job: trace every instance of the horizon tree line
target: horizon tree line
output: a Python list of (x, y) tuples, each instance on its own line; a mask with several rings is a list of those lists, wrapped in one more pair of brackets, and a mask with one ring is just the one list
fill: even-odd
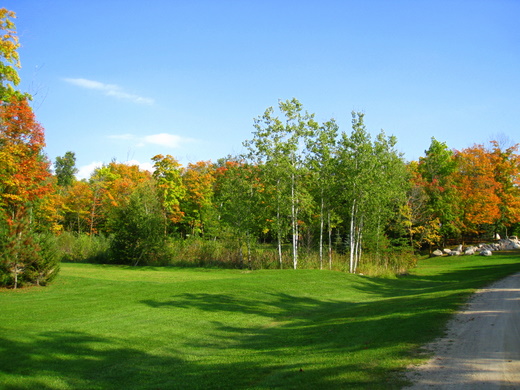
[[(275, 247), (277, 266), (298, 269), (309, 253), (317, 254), (319, 268), (334, 269), (334, 254), (342, 254), (345, 269), (353, 273), (367, 261), (386, 264), (389, 258), (448, 244), (453, 238), (462, 242), (496, 234), (519, 234), (520, 212), (520, 159), (517, 145), (505, 145), (493, 140), (487, 147), (480, 144), (458, 151), (433, 138), (430, 147), (418, 161), (406, 162), (396, 148), (397, 139), (381, 131), (372, 137), (364, 122), (364, 113), (352, 112), (351, 130), (341, 130), (334, 118), (319, 124), (296, 98), (279, 102), (276, 108), (270, 107), (254, 120), (251, 140), (243, 141), (248, 153), (223, 158), (215, 162), (201, 161), (183, 166), (171, 155), (153, 155), (154, 173), (114, 161), (95, 170), (88, 180), (76, 180), (75, 152), (69, 151), (54, 161), (54, 172), (43, 150), (45, 143), (44, 129), (37, 121), (30, 104), (31, 96), (18, 90), (19, 44), (11, 10), (0, 9), (0, 29), (5, 34), (0, 43), (0, 220), (0, 285), (47, 284), (58, 274), (60, 259), (55, 239), (66, 232), (79, 237), (105, 237), (109, 245), (110, 261), (134, 265), (167, 263), (165, 247), (181, 246), (193, 239), (224, 244), (238, 253), (239, 262), (226, 261), (234, 266), (254, 268), (254, 257), (267, 255), (258, 251), (259, 245)], [(190, 256), (212, 256), (201, 249)]]

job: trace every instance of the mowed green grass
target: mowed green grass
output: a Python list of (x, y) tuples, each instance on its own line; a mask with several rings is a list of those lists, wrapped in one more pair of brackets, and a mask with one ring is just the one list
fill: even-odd
[(248, 272), (237, 270), (152, 268), (77, 264), (63, 264), (60, 277), (49, 287), (0, 291), (0, 389), (277, 389), (398, 389), (405, 383), (401, 375), (406, 366), (420, 362), (425, 357), (417, 352), (422, 344), (441, 334), (443, 325), (450, 315), (476, 288), (520, 270), (520, 254), (511, 252), (485, 258), (480, 256), (423, 260), (411, 275), (393, 279), (380, 279), (329, 271), (307, 270), (272, 270)]

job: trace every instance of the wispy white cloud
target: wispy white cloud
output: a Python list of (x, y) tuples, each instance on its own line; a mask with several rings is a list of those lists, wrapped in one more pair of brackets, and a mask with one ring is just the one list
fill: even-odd
[(63, 80), (68, 83), (82, 88), (101, 91), (106, 95), (114, 97), (119, 99), (128, 100), (134, 103), (140, 104), (151, 105), (155, 102), (153, 99), (125, 92), (120, 86), (113, 84), (108, 84), (97, 81), (80, 78), (64, 78)]
[(76, 176), (78, 180), (86, 179), (90, 178), (91, 175), (95, 169), (100, 167), (104, 164), (103, 163), (98, 161), (96, 161), (84, 166), (79, 167), (77, 175)]
[(140, 170), (152, 172), (155, 170), (152, 163), (147, 162), (143, 163), (138, 161), (139, 160), (128, 160), (130, 161), (126, 161), (124, 164), (131, 166), (135, 165), (139, 166)]
[(162, 133), (146, 136), (145, 136), (143, 140), (145, 143), (152, 144), (161, 145), (173, 148), (177, 148), (181, 146), (182, 143), (189, 141), (190, 140), (174, 134)]
[(158, 145), (170, 148), (180, 148), (183, 144), (194, 142), (195, 140), (191, 138), (179, 136), (179, 135), (167, 133), (160, 133), (139, 137), (132, 134), (109, 135), (108, 138), (116, 140), (136, 141), (136, 146), (141, 147), (147, 145)]

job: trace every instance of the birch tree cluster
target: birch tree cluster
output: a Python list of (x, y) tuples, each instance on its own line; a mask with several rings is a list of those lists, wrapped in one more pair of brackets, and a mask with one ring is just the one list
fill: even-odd
[(339, 249), (349, 253), (349, 271), (355, 273), (365, 248), (376, 253), (387, 248), (387, 227), (393, 216), (406, 201), (409, 177), (405, 162), (396, 149), (396, 138), (381, 131), (373, 140), (365, 125), (363, 113), (352, 112), (352, 127), (350, 132), (340, 131), (334, 118), (319, 125), (314, 119), (315, 115), (304, 111), (300, 101), (293, 99), (278, 104), (279, 116), (275, 116), (274, 108), (267, 109), (263, 115), (255, 120), (255, 130), (253, 139), (244, 143), (248, 150), (247, 162), (262, 167), (262, 181), (271, 195), (269, 202), (272, 222), (270, 228), (277, 243), (280, 266), (282, 266), (282, 246), (288, 235), (291, 239), (292, 267), (297, 269), (301, 237), (310, 235), (319, 254), (320, 268), (326, 261), (331, 268), (333, 242), (337, 237), (340, 241)]

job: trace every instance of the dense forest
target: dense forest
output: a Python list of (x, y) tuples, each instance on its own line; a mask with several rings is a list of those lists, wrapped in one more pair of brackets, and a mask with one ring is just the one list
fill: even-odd
[(11, 12), (1, 9), (0, 24), (4, 36), (1, 41), (0, 92), (0, 285), (16, 287), (29, 284), (45, 285), (58, 273), (60, 261), (87, 261), (135, 265), (197, 265), (248, 268), (326, 268), (358, 272), (375, 267), (398, 273), (414, 264), (414, 254), (449, 244), (492, 239), (497, 233), (506, 236), (520, 234), (520, 158), (517, 145), (493, 141), (456, 151), (432, 137), (431, 146), (418, 161), (407, 162), (396, 148), (397, 139), (381, 131), (373, 137), (365, 125), (363, 112), (352, 112), (352, 126), (348, 130), (340, 129), (334, 118), (319, 124), (297, 99), (281, 101), (254, 120), (252, 138), (244, 142), (246, 154), (221, 158), (218, 162), (202, 161), (183, 166), (171, 155), (153, 155), (154, 173), (115, 160), (95, 170), (88, 180), (76, 180), (75, 153), (71, 150), (51, 163), (44, 153), (44, 129), (36, 120), (28, 94), (18, 91), (18, 42)]

